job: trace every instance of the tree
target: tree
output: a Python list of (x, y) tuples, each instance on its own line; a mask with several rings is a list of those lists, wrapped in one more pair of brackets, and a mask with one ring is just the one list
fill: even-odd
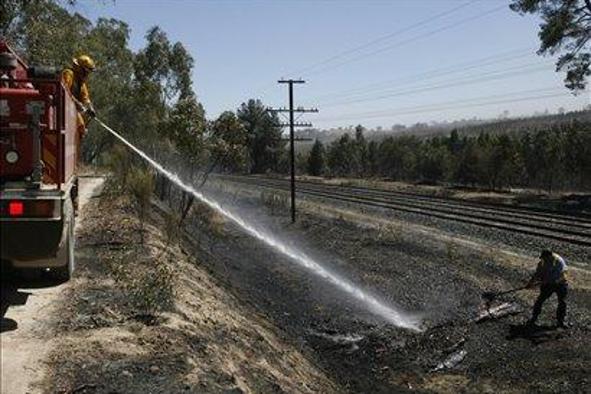
[(565, 155), (564, 160), (565, 172), (568, 176), (570, 181), (568, 186), (580, 190), (584, 190), (585, 186), (589, 186), (591, 178), (591, 128), (589, 124), (585, 125), (575, 121), (573, 124), (562, 128), (565, 135), (564, 145), (565, 147)]
[(269, 112), (260, 100), (250, 99), (247, 103), (243, 103), (237, 111), (237, 116), (247, 131), (249, 154), (251, 162), (251, 173), (263, 173), (269, 170), (276, 171), (279, 167), (280, 160), (284, 149), (284, 142), (281, 137), (282, 131), (277, 115)]
[(171, 109), (165, 125), (169, 139), (174, 142), (180, 152), (191, 169), (191, 175), (204, 163), (206, 146), (205, 135), (206, 124), (204, 108), (198, 103), (194, 95), (190, 95), (184, 98), (179, 99)]
[(454, 180), (464, 184), (469, 184), (473, 186), (478, 180), (478, 162), (480, 157), (478, 148), (473, 139), (464, 143), (462, 151), (458, 156), (454, 177)]
[(375, 176), (377, 174), (378, 170), (378, 164), (377, 160), (378, 154), (378, 146), (377, 141), (373, 140), (368, 143), (368, 147), (367, 151), (368, 157), (367, 159), (368, 163), (368, 171), (371, 176)]
[(395, 180), (412, 180), (416, 177), (417, 161), (417, 155), (421, 147), (421, 142), (417, 137), (411, 136), (403, 136), (399, 137), (390, 137), (382, 141), (378, 148), (376, 159), (377, 166), (379, 174)]
[(74, 55), (85, 49), (85, 39), (93, 24), (81, 15), (76, 13), (72, 14), (59, 5), (57, 1), (45, 0), (36, 0), (26, 1), (10, 0), (0, 7), (0, 35), (6, 38), (11, 45), (21, 54), (25, 60), (31, 64), (40, 64), (50, 66), (60, 67), (68, 63)]
[(355, 127), (355, 155), (356, 167), (358, 167), (354, 169), (356, 176), (362, 176), (366, 174), (368, 165), (368, 151), (367, 142), (364, 135), (364, 128), (361, 124)]
[(324, 146), (320, 140), (316, 139), (308, 158), (307, 166), (307, 170), (310, 175), (316, 176), (320, 176), (324, 172), (325, 162), (325, 157)]
[(136, 77), (140, 83), (152, 82), (156, 86), (162, 87), (162, 98), (165, 99), (168, 95), (165, 89), (168, 84), (168, 79), (170, 72), (170, 57), (171, 45), (165, 32), (161, 30), (158, 26), (151, 27), (145, 36), (147, 43), (146, 47), (139, 51), (135, 59), (135, 73)]
[(493, 143), (490, 167), (493, 179), (493, 188), (498, 187), (502, 187), (513, 183), (516, 166), (516, 156), (514, 150), (515, 145), (510, 137), (506, 133), (494, 138)]
[(0, 5), (0, 31), (2, 36), (6, 38), (14, 38), (11, 36), (15, 29), (14, 26), (18, 21), (18, 17), (24, 4), (23, 0), (4, 0)]
[(461, 151), (463, 142), (464, 141), (460, 140), (459, 134), (457, 129), (453, 129), (450, 134), (446, 141), (447, 146), (449, 150), (452, 154), (457, 154)]
[(171, 75), (169, 83), (169, 90), (175, 94), (178, 94), (179, 100), (182, 100), (194, 95), (192, 87), (192, 82), (191, 73), (194, 66), (194, 60), (184, 47), (181, 42), (177, 42), (169, 49), (169, 64)]
[(233, 172), (246, 170), (248, 159), (248, 134), (245, 127), (233, 112), (229, 111), (224, 111), (211, 125), (211, 135), (213, 150), (212, 155), (212, 159), (216, 166), (223, 171)]
[(536, 133), (534, 140), (534, 145), (539, 155), (538, 165), (540, 170), (542, 184), (550, 193), (554, 190), (557, 181), (561, 179), (564, 172), (563, 168), (565, 163), (564, 156), (565, 156), (564, 137), (558, 129), (554, 128)]
[(432, 183), (438, 182), (444, 179), (448, 169), (450, 160), (450, 156), (446, 147), (435, 142), (431, 141), (428, 143), (424, 143), (419, 152), (419, 156), (417, 164), (418, 170), (422, 180)]
[(591, 0), (512, 0), (511, 9), (522, 14), (539, 14), (543, 21), (540, 27), (539, 36), (541, 43), (538, 53), (542, 55), (562, 53), (556, 64), (558, 72), (566, 68), (565, 84), (568, 89), (579, 91), (584, 89), (587, 83), (587, 79), (591, 74), (591, 53), (589, 53), (589, 42), (591, 38)]
[(355, 159), (356, 154), (355, 149), (355, 142), (347, 132), (329, 146), (327, 157), (327, 162), (331, 174), (337, 176), (343, 176), (352, 175), (358, 167), (358, 165)]

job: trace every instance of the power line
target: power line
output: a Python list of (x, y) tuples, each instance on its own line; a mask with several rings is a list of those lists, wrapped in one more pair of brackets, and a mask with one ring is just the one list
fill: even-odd
[[(484, 96), (462, 100), (437, 103), (427, 105), (410, 107), (380, 111), (376, 111), (350, 114), (344, 117), (340, 116), (321, 118), (317, 119), (317, 122), (338, 120), (357, 119), (368, 119), (431, 112), (460, 108), (468, 108), (498, 104), (502, 104), (523, 101), (529, 101), (544, 98), (563, 96), (570, 96), (570, 94), (565, 92), (562, 88), (548, 88), (544, 89), (538, 89), (515, 92), (508, 94), (488, 96)], [(522, 97), (512, 97), (513, 95), (528, 94), (528, 96)], [(541, 93), (536, 95), (533, 93)]]
[[(350, 54), (354, 53), (371, 46), (421, 26), (426, 25), (436, 20), (453, 13), (472, 4), (479, 2), (484, 0), (473, 0), (455, 7), (447, 11), (432, 16), (404, 28), (372, 40), (359, 46), (346, 50), (321, 61), (292, 72), (283, 73), (286, 75), (296, 75), (304, 71), (312, 70), (317, 67), (326, 64)], [(254, 89), (256, 95), (262, 95), (274, 84), (271, 83), (263, 85), (259, 88)]]
[(337, 91), (313, 97), (312, 100), (316, 101), (327, 98), (348, 96), (380, 89), (388, 85), (404, 85), (416, 83), (418, 79), (425, 80), (434, 79), (441, 76), (460, 73), (477, 68), (489, 66), (495, 64), (508, 62), (531, 55), (532, 47), (526, 47), (485, 57), (480, 59), (467, 62), (463, 62), (440, 68), (425, 71), (400, 78), (377, 82), (342, 91)]
[(325, 59), (295, 71), (286, 73), (286, 75), (301, 75), (322, 65), (327, 64), (353, 53), (355, 53), (366, 48), (412, 30), (416, 28), (430, 23), (445, 16), (452, 14), (470, 5), (483, 0), (472, 0), (474, 1), (469, 1), (444, 12), (432, 16), (411, 25), (372, 40), (356, 47), (351, 48), (329, 57)]
[(430, 36), (448, 30), (450, 30), (464, 24), (483, 18), (506, 8), (506, 4), (501, 6), (496, 7), (485, 12), (462, 19), (452, 24), (449, 24), (442, 27), (397, 43), (392, 45), (387, 46), (369, 53), (365, 53), (335, 65), (325, 67), (313, 72), (302, 74), (305, 76), (317, 75), (340, 67), (358, 60), (367, 58), (367, 57), (384, 52)]
[(394, 90), (384, 91), (381, 95), (368, 97), (363, 97), (342, 101), (323, 103), (323, 107), (330, 107), (341, 106), (358, 103), (377, 101), (400, 96), (428, 92), (445, 88), (450, 88), (469, 85), (492, 81), (507, 79), (526, 74), (532, 74), (547, 70), (547, 65), (542, 65), (536, 64), (536, 67), (530, 67), (533, 65), (529, 63), (528, 67), (515, 67), (516, 71), (496, 72), (486, 73), (475, 78), (467, 79), (457, 79), (449, 81), (443, 81), (441, 84), (421, 86), (416, 88), (403, 90)]
[[(537, 89), (513, 92), (505, 94), (475, 97), (459, 100), (454, 100), (450, 101), (413, 106), (396, 109), (383, 110), (377, 111), (369, 111), (351, 114), (351, 116), (370, 116), (397, 113), (400, 111), (426, 110), (443, 106), (461, 104), (469, 104), (479, 100), (513, 98), (515, 95), (526, 94), (542, 93), (555, 92), (561, 89), (553, 87), (551, 88)], [(343, 117), (332, 117), (335, 119), (339, 119)], [(318, 120), (325, 120), (328, 118), (322, 118)]]

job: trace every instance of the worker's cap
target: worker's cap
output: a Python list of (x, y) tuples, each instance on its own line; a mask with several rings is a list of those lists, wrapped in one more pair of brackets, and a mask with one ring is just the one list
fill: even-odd
[(86, 55), (81, 55), (73, 59), (73, 63), (78, 66), (88, 71), (94, 71), (95, 69), (95, 63), (90, 56)]
[(552, 252), (550, 250), (546, 249), (542, 251), (540, 255), (540, 258), (547, 258), (552, 256)]

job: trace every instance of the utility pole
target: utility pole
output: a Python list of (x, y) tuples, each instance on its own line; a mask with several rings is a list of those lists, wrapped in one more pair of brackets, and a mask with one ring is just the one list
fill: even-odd
[[(295, 184), (295, 151), (294, 144), (295, 140), (294, 133), (295, 127), (312, 127), (312, 123), (296, 123), (294, 119), (294, 113), (314, 113), (318, 112), (318, 109), (306, 109), (299, 107), (294, 109), (293, 84), (302, 84), (306, 82), (304, 80), (282, 79), (277, 82), (280, 84), (288, 84), (289, 90), (289, 109), (283, 108), (269, 109), (270, 112), (282, 113), (283, 112), (289, 112), (289, 124), (280, 124), (284, 127), (289, 125), (290, 129), (290, 162), (291, 184), (291, 215), (292, 223), (295, 223), (296, 217)], [(306, 140), (304, 139), (296, 139), (299, 140)]]

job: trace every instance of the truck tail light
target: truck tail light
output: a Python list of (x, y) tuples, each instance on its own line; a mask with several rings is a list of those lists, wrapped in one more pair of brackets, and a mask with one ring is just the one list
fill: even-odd
[(24, 203), (21, 201), (10, 201), (8, 205), (8, 210), (9, 216), (14, 217), (16, 217), (23, 216), (24, 212)]
[(21, 219), (34, 218), (46, 218), (59, 219), (61, 215), (60, 209), (61, 207), (61, 201), (58, 199), (26, 199), (24, 200), (9, 200), (0, 202), (0, 217), (7, 218), (17, 218)]

